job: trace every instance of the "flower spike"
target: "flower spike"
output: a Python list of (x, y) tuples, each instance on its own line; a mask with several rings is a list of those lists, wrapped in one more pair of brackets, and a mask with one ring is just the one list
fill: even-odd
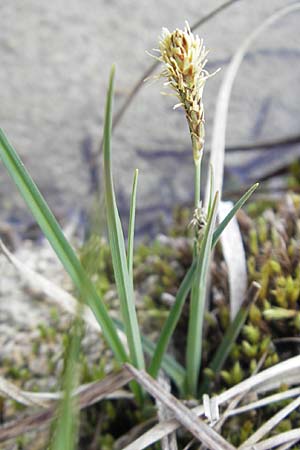
[(171, 33), (167, 28), (163, 28), (159, 43), (159, 48), (160, 56), (155, 58), (164, 63), (165, 67), (159, 76), (167, 80), (166, 84), (174, 91), (180, 102), (173, 108), (175, 109), (180, 106), (184, 108), (190, 131), (193, 148), (193, 154), (195, 163), (200, 161), (204, 144), (205, 135), (204, 124), (204, 111), (202, 98), (203, 90), (206, 80), (214, 74), (209, 74), (205, 68), (208, 51), (203, 44), (203, 40), (198, 36), (194, 36), (187, 22), (184, 31), (177, 29)]

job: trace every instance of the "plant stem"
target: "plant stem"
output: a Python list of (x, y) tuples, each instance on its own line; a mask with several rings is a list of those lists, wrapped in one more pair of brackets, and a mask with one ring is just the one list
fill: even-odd
[[(200, 200), (201, 196), (201, 162), (202, 158), (196, 160), (194, 158), (194, 207), (195, 209), (199, 207)], [(191, 290), (190, 301), (191, 305), (195, 303), (196, 299), (196, 296), (198, 296), (197, 285), (197, 280), (193, 279)], [(195, 229), (195, 236), (193, 252), (193, 264), (197, 264), (198, 247), (197, 242), (197, 234), (199, 230)], [(190, 315), (189, 321), (189, 329), (191, 326), (192, 318)], [(193, 147), (198, 144), (192, 139)], [(192, 313), (192, 308), (190, 305), (190, 314)], [(187, 348), (187, 354), (189, 351)], [(189, 393), (192, 394), (192, 392)]]
[(197, 397), (199, 375), (202, 357), (202, 335), (205, 305), (205, 301), (208, 275), (211, 252), (211, 246), (217, 211), (218, 203), (218, 191), (215, 195), (214, 200), (203, 235), (200, 248), (195, 259), (197, 265), (194, 280), (192, 293), (190, 301), (190, 310), (188, 328), (186, 360), (186, 367), (187, 373), (186, 384), (187, 394)]
[(195, 210), (199, 205), (200, 200), (201, 180), (201, 159), (197, 160), (199, 161), (194, 161), (194, 204)]
[[(194, 159), (194, 209), (198, 208), (199, 206), (200, 201), (201, 197), (201, 169), (202, 155), (201, 153), (201, 157), (197, 160)], [(195, 239), (193, 253), (193, 262), (195, 262), (197, 255), (197, 230), (195, 230)], [(197, 145), (196, 141), (192, 140), (193, 149), (194, 151), (194, 146)], [(193, 283), (191, 291), (191, 296), (193, 296), (193, 289), (194, 283)]]

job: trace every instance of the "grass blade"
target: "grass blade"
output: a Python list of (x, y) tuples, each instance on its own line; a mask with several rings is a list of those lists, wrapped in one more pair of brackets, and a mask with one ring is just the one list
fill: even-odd
[(137, 189), (138, 173), (138, 169), (135, 170), (135, 171), (132, 190), (130, 206), (129, 228), (128, 229), (128, 241), (127, 258), (127, 262), (128, 268), (129, 276), (133, 281), (133, 258), (134, 236), (135, 217), (136, 207), (136, 199)]
[[(176, 361), (174, 357), (167, 353), (164, 353), (161, 363), (161, 367), (172, 380), (176, 385), (180, 392), (183, 393), (183, 390), (186, 376), (186, 372), (184, 368), (181, 364)], [(143, 347), (148, 355), (153, 358), (156, 349), (156, 345), (146, 337), (142, 336)]]
[(235, 204), (231, 210), (228, 214), (218, 226), (214, 233), (213, 232), (212, 247), (216, 245), (222, 233), (230, 221), (235, 215), (237, 212), (244, 204), (258, 187), (260, 183), (255, 183)]
[(104, 149), (104, 174), (105, 188), (106, 208), (109, 239), (115, 278), (120, 301), (121, 312), (124, 324), (125, 332), (127, 337), (130, 354), (130, 358), (133, 365), (140, 369), (144, 368), (144, 358), (142, 348), (141, 338), (138, 324), (134, 301), (133, 283), (128, 273), (124, 237), (116, 203), (113, 182), (111, 164), (111, 140), (112, 108), (114, 74), (115, 70), (113, 65), (111, 72), (105, 112), (104, 135), (103, 143)]
[(211, 253), (213, 232), (215, 224), (217, 212), (218, 200), (219, 196), (217, 191), (215, 196), (202, 241), (200, 250), (196, 260), (197, 264), (194, 280), (194, 288), (191, 298), (188, 332), (186, 357), (187, 377), (187, 386), (188, 393), (196, 397), (199, 373), (200, 369), (202, 352), (202, 333), (206, 291), (207, 285), (207, 278)]
[(54, 423), (53, 438), (50, 446), (50, 450), (74, 450), (76, 446), (78, 431), (78, 415), (79, 411), (77, 403), (72, 393), (78, 385), (79, 365), (79, 356), (82, 337), (82, 324), (78, 316), (76, 317), (71, 332), (69, 345), (66, 351), (65, 361), (66, 365), (63, 383), (64, 396), (60, 405), (58, 416)]
[(210, 164), (209, 179), (209, 199), (207, 209), (207, 213), (209, 216), (211, 209), (211, 207), (213, 202), (214, 184), (214, 175), (213, 168)]
[[(193, 264), (187, 273), (180, 287), (173, 306), (167, 319), (164, 325), (161, 333), (148, 371), (151, 376), (156, 377), (164, 354), (165, 353), (170, 340), (180, 316), (183, 305), (191, 287), (196, 264), (194, 262)], [(259, 184), (256, 183), (239, 199), (230, 212), (221, 223), (213, 234), (212, 243), (212, 247), (215, 246), (222, 232), (230, 221), (257, 188)], [(213, 172), (211, 168), (210, 177), (211, 182), (210, 187), (211, 193), (213, 189)], [(210, 195), (209, 206), (209, 211), (211, 210), (212, 200), (212, 195)]]
[[(211, 362), (208, 367), (216, 374), (220, 372), (232, 348), (232, 347), (240, 333), (241, 330), (244, 325), (247, 318), (250, 306), (257, 300), (260, 289), (260, 285), (254, 281), (250, 287), (246, 297), (234, 319), (230, 324), (226, 331), (224, 336), (220, 344), (215, 353)], [(201, 395), (207, 391), (209, 384), (209, 378), (205, 376), (203, 384), (201, 387)]]
[[(167, 374), (174, 382), (181, 391), (184, 385), (185, 377), (185, 370), (181, 364), (176, 361), (174, 357), (167, 353), (164, 353), (162, 361), (161, 366)], [(142, 335), (141, 337), (144, 350), (152, 359), (156, 349), (156, 345), (146, 336)], [(118, 329), (124, 332), (124, 327), (122, 323), (117, 319), (113, 319), (115, 324)]]
[(105, 306), (83, 269), (73, 249), (66, 239), (59, 225), (29, 174), (14, 149), (6, 138), (2, 130), (0, 128), (0, 156), (11, 177), (15, 183), (37, 222), (79, 291), (80, 295), (89, 305), (101, 327), (105, 338), (116, 357), (119, 362), (129, 361), (124, 348), (119, 338), (114, 324), (109, 316)]
[(157, 343), (154, 354), (151, 361), (150, 366), (148, 371), (151, 376), (155, 378), (157, 375), (162, 363), (164, 354), (165, 354), (172, 335), (180, 317), (184, 303), (191, 287), (192, 282), (196, 267), (196, 262), (194, 262), (186, 274), (179, 288), (175, 301), (165, 322)]

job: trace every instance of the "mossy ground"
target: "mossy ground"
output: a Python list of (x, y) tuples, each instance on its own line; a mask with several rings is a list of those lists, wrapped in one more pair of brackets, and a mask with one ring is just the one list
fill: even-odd
[[(255, 372), (263, 358), (262, 370), (299, 353), (300, 342), (292, 342), (289, 338), (298, 337), (300, 329), (300, 312), (299, 308), (300, 292), (300, 197), (290, 193), (280, 203), (260, 202), (252, 203), (246, 208), (246, 212), (239, 212), (238, 217), (246, 248), (249, 282), (256, 281), (262, 285), (257, 303), (251, 306), (248, 318), (221, 372), (211, 377), (210, 393), (218, 392), (243, 380)], [(138, 294), (139, 318), (144, 331), (155, 340), (182, 279), (192, 261), (192, 231), (188, 225), (193, 212), (187, 208), (178, 208), (174, 213), (174, 222), (172, 228), (164, 235), (159, 235), (151, 245), (141, 245), (137, 248), (135, 258), (135, 284)], [(208, 366), (211, 356), (217, 348), (229, 324), (229, 294), (226, 265), (222, 258), (221, 250), (217, 247), (212, 264), (212, 278), (209, 309), (206, 313), (206, 336), (203, 347), (203, 368)], [(235, 445), (239, 445), (249, 436), (267, 419), (283, 406), (282, 403), (230, 419), (228, 419), (223, 429), (223, 435)], [(188, 301), (173, 339), (170, 349), (180, 362), (184, 363), (185, 342), (188, 314)], [(300, 426), (300, 414), (295, 412), (283, 421), (273, 433)], [(287, 386), (282, 386), (283, 391)]]
[[(251, 306), (248, 318), (221, 372), (211, 376), (210, 393), (218, 392), (250, 376), (263, 357), (263, 369), (299, 353), (300, 340), (288, 340), (299, 336), (300, 324), (300, 197), (290, 193), (280, 203), (266, 206), (258, 202), (250, 204), (244, 212), (239, 212), (238, 219), (243, 234), (247, 257), (249, 284), (253, 280), (258, 281), (262, 287), (257, 303)], [(174, 223), (168, 233), (159, 235), (154, 242), (140, 245), (135, 250), (134, 273), (139, 321), (144, 332), (155, 341), (182, 279), (192, 261), (193, 232), (188, 225), (193, 212), (187, 208), (178, 208), (174, 213)], [(143, 410), (138, 410), (132, 400), (105, 401), (81, 413), (80, 448), (87, 448), (93, 441), (94, 448), (111, 449), (117, 440), (134, 426), (141, 426), (145, 422), (150, 424), (156, 410), (149, 399)], [(2, 373), (26, 388), (37, 389), (41, 386), (32, 381), (30, 358), (38, 358), (46, 352), (46, 371), (40, 378), (54, 377), (57, 381), (62, 371), (61, 361), (54, 349), (61, 347), (60, 357), (67, 339), (68, 321), (63, 324), (53, 310), (49, 324), (41, 324), (32, 346), (31, 356), (25, 356), (22, 364), (18, 365), (6, 359)], [(203, 369), (209, 364), (211, 356), (220, 343), (229, 323), (227, 268), (218, 247), (211, 265), (212, 275), (210, 299), (210, 307), (206, 314), (206, 327), (203, 348)], [(110, 309), (117, 310), (117, 296), (115, 292), (112, 266), (107, 243), (102, 239), (92, 235), (81, 251), (82, 261)], [(237, 446), (250, 435), (268, 418), (284, 405), (282, 403), (228, 419), (223, 428), (223, 435)], [(103, 353), (103, 341), (97, 350), (97, 336), (92, 339), (94, 351), (90, 351), (90, 340), (84, 345), (81, 360), (81, 383), (104, 377), (108, 369), (112, 369), (110, 352)], [(184, 363), (186, 329), (188, 316), (188, 301), (169, 350), (180, 362)], [(274, 432), (300, 427), (300, 414), (296, 411), (278, 425)], [(28, 447), (26, 436), (13, 446), (3, 446), (2, 449), (42, 449), (44, 444)], [(5, 401), (5, 419), (15, 411), (12, 405)], [(182, 436), (182, 443), (189, 437)]]

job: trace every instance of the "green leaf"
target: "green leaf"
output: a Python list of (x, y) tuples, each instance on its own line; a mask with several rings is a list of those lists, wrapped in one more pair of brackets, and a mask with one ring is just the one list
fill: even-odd
[[(175, 302), (164, 325), (155, 349), (148, 372), (154, 377), (156, 377), (168, 345), (180, 316), (184, 302), (188, 293), (191, 288), (196, 265), (195, 261), (184, 278), (176, 296)], [(259, 184), (256, 183), (247, 191), (235, 205), (213, 234), (212, 247), (215, 246), (222, 232), (230, 221), (257, 188)], [(213, 171), (211, 167), (210, 178), (211, 181), (210, 185), (211, 193), (213, 189)], [(212, 196), (210, 193), (209, 210), (211, 210), (212, 200)], [(235, 324), (240, 323), (238, 318), (234, 322)], [(185, 375), (183, 371), (181, 375)]]
[(58, 416), (54, 421), (54, 427), (51, 440), (50, 450), (75, 450), (77, 441), (79, 424), (78, 421), (79, 410), (77, 402), (72, 395), (72, 393), (78, 385), (79, 379), (79, 371), (80, 361), (79, 359), (81, 343), (83, 332), (82, 323), (77, 316), (70, 332), (70, 340), (65, 353), (65, 372), (63, 378), (63, 389), (64, 395), (60, 403), (58, 411)]
[(154, 354), (152, 358), (150, 366), (148, 372), (153, 377), (157, 377), (158, 372), (160, 368), (169, 343), (173, 333), (175, 329), (179, 319), (187, 296), (191, 287), (192, 282), (196, 267), (196, 262), (194, 262), (186, 274), (180, 286), (176, 296), (174, 304), (171, 309), (167, 319), (164, 324), (157, 343)]
[[(64, 236), (63, 233), (56, 220), (24, 166), (13, 147), (8, 142), (2, 130), (0, 130), (0, 155), (3, 162), (40, 227), (69, 274), (80, 293), (92, 310), (103, 331), (106, 340), (113, 351), (118, 361), (123, 362), (129, 361), (121, 341), (120, 341), (115, 328), (124, 329), (123, 325), (118, 321), (109, 317), (106, 308), (89, 279), (87, 277), (74, 251)], [(169, 355), (165, 355), (162, 364), (163, 368), (179, 387), (183, 383), (184, 369)], [(154, 352), (154, 345), (148, 338), (143, 338), (143, 344), (147, 353), (152, 356)]]
[(205, 302), (209, 265), (212, 248), (212, 238), (216, 219), (218, 202), (218, 191), (215, 195), (211, 211), (204, 232), (199, 253), (196, 258), (197, 264), (194, 279), (191, 297), (187, 344), (186, 357), (186, 364), (187, 372), (186, 385), (188, 393), (196, 397), (202, 354), (202, 340), (203, 322), (205, 307)]
[(115, 70), (113, 66), (111, 71), (105, 111), (104, 136), (103, 142), (104, 150), (104, 175), (105, 187), (106, 209), (109, 239), (115, 278), (120, 301), (121, 312), (123, 320), (130, 353), (131, 364), (140, 369), (144, 369), (144, 359), (140, 332), (138, 324), (134, 301), (133, 283), (129, 275), (127, 265), (127, 261), (124, 238), (120, 219), (117, 208), (113, 184), (111, 161), (111, 140), (112, 108), (114, 74)]
[(255, 183), (235, 204), (231, 210), (228, 214), (219, 225), (215, 231), (213, 235), (212, 243), (212, 247), (214, 247), (217, 243), (222, 233), (228, 224), (235, 215), (237, 212), (244, 204), (258, 187), (260, 183)]
[(213, 200), (214, 190), (214, 173), (212, 165), (210, 165), (209, 178), (209, 198), (208, 202), (207, 213), (210, 214), (212, 204)]
[[(236, 315), (234, 319), (230, 324), (225, 333), (220, 344), (217, 349), (208, 367), (216, 374), (220, 372), (236, 340), (239, 335), (241, 330), (244, 325), (249, 313), (250, 306), (257, 300), (260, 289), (260, 285), (254, 281), (249, 289), (246, 299), (242, 304), (240, 309)], [(201, 395), (207, 391), (209, 384), (209, 380), (207, 376), (206, 376), (201, 387)]]
[(85, 300), (92, 310), (103, 331), (104, 336), (119, 362), (127, 362), (128, 358), (124, 348), (119, 338), (114, 324), (112, 320), (109, 316), (105, 306), (83, 269), (73, 249), (66, 239), (58, 223), (49, 208), (14, 149), (6, 138), (2, 130), (0, 128), (0, 156), (4, 164), (40, 227), (78, 289), (81, 297)]
[[(185, 370), (181, 364), (177, 362), (173, 356), (167, 353), (164, 353), (161, 365), (163, 369), (176, 385), (181, 392), (182, 390), (185, 379)], [(156, 346), (150, 339), (143, 335), (141, 336), (142, 340), (143, 348), (148, 355), (152, 358), (155, 352)], [(113, 319), (116, 327), (120, 330), (124, 332), (124, 325), (117, 319)]]
[(130, 206), (130, 212), (128, 232), (128, 241), (127, 260), (129, 276), (133, 281), (133, 259), (134, 237), (135, 216), (136, 208), (136, 199), (137, 189), (138, 173), (138, 169), (135, 170), (135, 171), (132, 190)]
[[(161, 364), (161, 367), (177, 386), (180, 392), (183, 392), (184, 383), (185, 383), (186, 372), (183, 366), (174, 359), (174, 357), (167, 353), (164, 353)], [(156, 345), (154, 343), (144, 336), (142, 336), (142, 340), (144, 349), (147, 354), (153, 358), (154, 353), (156, 349)]]

